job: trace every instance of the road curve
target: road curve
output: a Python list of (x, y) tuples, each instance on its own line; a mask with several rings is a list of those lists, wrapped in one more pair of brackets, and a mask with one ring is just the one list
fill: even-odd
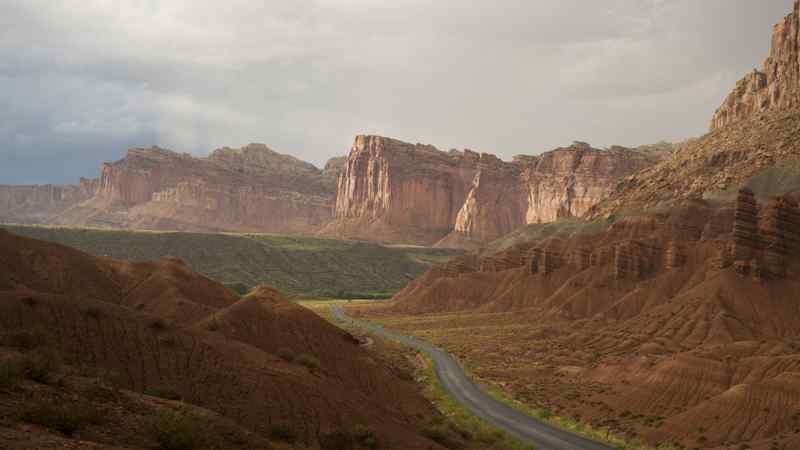
[(527, 415), (492, 397), (472, 382), (454, 358), (449, 354), (417, 339), (388, 331), (376, 324), (351, 318), (339, 306), (331, 305), (333, 313), (337, 320), (350, 323), (378, 335), (414, 348), (427, 354), (435, 363), (435, 372), (446, 392), (477, 416), (491, 424), (506, 431), (521, 441), (536, 445), (539, 450), (609, 450), (614, 448), (557, 428)]

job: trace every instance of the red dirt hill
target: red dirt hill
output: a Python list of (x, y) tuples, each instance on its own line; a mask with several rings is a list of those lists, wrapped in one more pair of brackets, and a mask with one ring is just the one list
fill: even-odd
[(798, 442), (793, 404), (800, 396), (800, 303), (800, 210), (795, 196), (784, 196), (759, 204), (750, 190), (742, 190), (734, 205), (694, 201), (675, 208), (632, 215), (616, 221), (604, 231), (580, 234), (557, 234), (486, 257), (465, 257), (434, 269), (395, 296), (391, 313), (418, 313), (468, 311), (497, 312), (515, 311), (520, 323), (556, 323), (551, 346), (534, 357), (542, 364), (557, 364), (567, 358), (572, 366), (582, 367), (575, 379), (580, 383), (601, 383), (611, 387), (610, 392), (596, 394), (572, 412), (592, 420), (607, 419), (610, 410), (661, 418), (650, 428), (639, 431), (654, 442), (673, 441), (710, 448), (747, 442), (755, 448), (768, 448), (774, 438), (781, 442)]
[[(260, 287), (241, 300), (217, 284), (191, 272), (174, 258), (146, 264), (132, 264), (92, 257), (69, 248), (24, 238), (0, 230), (0, 328), (5, 336), (35, 329), (47, 330), (57, 351), (73, 367), (112, 377), (118, 387), (138, 393), (168, 390), (188, 404), (208, 410), (258, 436), (271, 437), (278, 426), (296, 438), (296, 443), (315, 448), (338, 442), (346, 448), (361, 448), (353, 430), (371, 430), (382, 449), (440, 448), (418, 434), (421, 420), (436, 414), (411, 383), (398, 378), (393, 371), (361, 348), (353, 337), (331, 325), (309, 311), (287, 301), (273, 288)], [(29, 429), (20, 424), (0, 428), (0, 435), (22, 433)], [(91, 435), (100, 445), (116, 444), (112, 437)]]

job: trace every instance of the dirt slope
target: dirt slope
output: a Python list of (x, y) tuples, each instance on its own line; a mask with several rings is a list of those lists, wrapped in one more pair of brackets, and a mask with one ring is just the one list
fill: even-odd
[[(315, 448), (344, 440), (344, 447), (325, 448), (362, 448), (354, 430), (369, 429), (382, 448), (406, 449), (439, 447), (418, 434), (421, 420), (435, 414), (410, 382), (399, 379), (392, 371), (360, 348), (355, 339), (322, 320), (313, 313), (286, 301), (272, 288), (262, 287), (241, 299), (212, 282), (187, 270), (180, 262), (169, 259), (147, 264), (132, 264), (96, 258), (68, 248), (20, 237), (0, 230), (0, 327), (5, 334), (40, 328), (53, 337), (53, 347), (71, 367), (103, 374), (120, 388), (136, 392), (171, 391), (185, 402), (212, 412), (263, 438), (273, 436), (276, 426), (290, 431), (297, 445)], [(26, 429), (20, 423), (3, 433)]]
[[(573, 382), (589, 386), (596, 382), (607, 387), (575, 404), (558, 399), (561, 408), (596, 422), (608, 421), (615, 413), (655, 418), (646, 426), (633, 429), (653, 442), (675, 441), (705, 448), (733, 444), (770, 448), (773, 437), (786, 445), (797, 440), (792, 405), (800, 392), (800, 303), (795, 302), (800, 285), (800, 210), (792, 195), (757, 204), (751, 191), (743, 191), (734, 205), (692, 200), (679, 207), (624, 217), (600, 232), (590, 227), (581, 232), (549, 234), (494, 255), (461, 258), (434, 269), (396, 296), (386, 315), (456, 312), (513, 313), (513, 323), (554, 323), (548, 345), (519, 359), (570, 373)], [(524, 336), (506, 337), (508, 349), (525, 349)], [(632, 428), (614, 421), (610, 425), (628, 433)]]

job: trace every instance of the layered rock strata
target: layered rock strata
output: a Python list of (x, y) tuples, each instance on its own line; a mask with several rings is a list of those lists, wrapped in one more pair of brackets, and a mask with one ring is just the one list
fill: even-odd
[(34, 185), (22, 186), (0, 185), (0, 220), (8, 222), (29, 223), (40, 223), (45, 222), (50, 218), (79, 203), (88, 200), (95, 194), (99, 183), (98, 179), (81, 178), (79, 185)]
[(277, 153), (262, 144), (252, 144), (240, 149), (221, 148), (203, 159), (154, 147), (130, 150), (125, 158), (116, 162), (104, 164), (96, 193), (89, 199), (58, 215), (50, 222), (73, 225), (102, 225), (119, 227), (191, 230), (216, 230), (311, 233), (330, 217), (335, 197), (331, 177), (313, 166), (290, 156)]
[(643, 151), (614, 147), (608, 150), (599, 150), (581, 142), (537, 156), (518, 156), (511, 162), (505, 162), (490, 154), (479, 154), (468, 150), (443, 152), (431, 146), (410, 144), (378, 136), (357, 136), (339, 180), (336, 207), (336, 219), (322, 230), (322, 234), (337, 237), (374, 239), (392, 242), (462, 247), (479, 246), (527, 224), (552, 222), (561, 218), (580, 216), (601, 200), (619, 179), (652, 164), (670, 151), (666, 148), (650, 147)]
[(734, 90), (715, 113), (712, 119), (710, 129), (714, 131), (764, 112), (798, 107), (798, 93), (800, 89), (800, 61), (798, 57), (800, 44), (800, 0), (795, 0), (793, 11), (774, 27), (770, 54), (765, 60), (761, 71), (756, 69), (738, 82)]

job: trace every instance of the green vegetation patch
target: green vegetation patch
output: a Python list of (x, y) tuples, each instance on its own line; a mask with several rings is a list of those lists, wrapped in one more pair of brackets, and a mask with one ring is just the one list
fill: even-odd
[(78, 402), (65, 404), (53, 402), (49, 400), (35, 400), (25, 404), (21, 409), (19, 417), (24, 422), (45, 427), (59, 432), (66, 435), (71, 435), (88, 425), (98, 425), (103, 423), (104, 415), (91, 404), (84, 402)]
[(189, 450), (205, 446), (210, 440), (205, 427), (196, 420), (184, 414), (173, 411), (161, 411), (150, 420), (150, 428), (152, 436), (163, 449), (170, 450)]
[[(778, 165), (762, 170), (745, 182), (743, 187), (749, 188), (755, 193), (756, 197), (762, 200), (768, 199), (772, 197), (800, 191), (800, 159), (797, 159), (784, 162)], [(714, 200), (727, 202), (735, 200), (740, 186), (734, 186), (728, 189), (707, 194), (705, 198), (709, 200)]]
[(90, 254), (135, 262), (152, 261), (164, 256), (178, 257), (195, 270), (241, 294), (262, 283), (273, 285), (289, 296), (301, 298), (362, 298), (373, 299), (390, 297), (432, 266), (464, 253), (460, 250), (397, 246), (386, 246), (360, 241), (325, 239), (313, 237), (265, 234), (201, 233), (140, 231), (1, 225), (12, 232), (24, 236), (54, 242), (81, 250)]
[(602, 219), (589, 222), (576, 218), (564, 218), (555, 222), (539, 224), (531, 224), (520, 228), (499, 239), (492, 242), (487, 246), (486, 252), (489, 254), (496, 253), (522, 243), (542, 239), (560, 234), (565, 235), (598, 233), (604, 231), (613, 223), (613, 220), (604, 220)]

